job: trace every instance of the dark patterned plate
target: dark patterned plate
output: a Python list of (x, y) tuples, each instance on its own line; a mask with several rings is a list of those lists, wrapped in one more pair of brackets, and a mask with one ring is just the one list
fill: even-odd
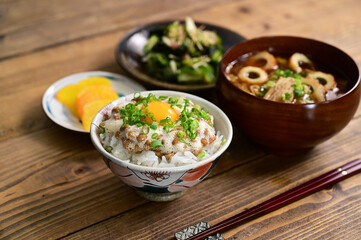
[[(130, 31), (123, 37), (117, 45), (115, 51), (115, 57), (120, 66), (133, 77), (140, 81), (143, 84), (148, 87), (153, 88), (168, 89), (182, 91), (194, 91), (207, 89), (215, 87), (215, 83), (209, 84), (181, 84), (162, 81), (158, 80), (147, 75), (142, 67), (141, 60), (144, 53), (143, 48), (150, 36), (150, 32), (166, 26), (175, 21), (176, 20), (165, 21), (147, 24)], [(222, 39), (222, 44), (225, 50), (226, 51), (235, 44), (245, 40), (245, 38), (237, 33), (222, 27), (200, 22), (196, 22), (196, 26), (202, 26), (207, 30), (215, 31)]]

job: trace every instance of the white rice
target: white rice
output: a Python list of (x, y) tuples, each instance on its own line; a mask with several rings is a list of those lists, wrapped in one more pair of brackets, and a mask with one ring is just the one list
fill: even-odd
[(123, 147), (122, 142), (116, 139), (114, 135), (104, 134), (100, 134), (100, 139), (104, 146), (111, 146), (113, 149), (111, 154), (123, 161), (133, 163), (133, 164), (151, 167), (174, 167), (186, 165), (196, 163), (205, 160), (214, 154), (220, 147), (223, 139), (223, 135), (218, 131), (216, 135), (216, 140), (211, 144), (204, 148), (205, 155), (203, 158), (199, 158), (189, 151), (181, 152), (176, 153), (175, 155), (168, 160), (163, 156), (160, 160), (153, 151), (144, 151), (140, 153), (132, 154), (128, 152), (128, 150)]

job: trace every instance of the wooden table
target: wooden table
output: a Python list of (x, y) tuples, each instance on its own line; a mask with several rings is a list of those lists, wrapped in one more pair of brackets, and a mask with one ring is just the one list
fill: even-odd
[[(267, 154), (248, 141), (235, 127), (235, 135), (231, 145), (209, 177), (177, 200), (165, 203), (150, 202), (143, 199), (110, 172), (93, 146), (88, 135), (67, 130), (57, 125), (47, 118), (41, 107), (42, 95), (53, 82), (67, 75), (85, 71), (99, 70), (125, 74), (115, 61), (113, 51), (117, 42), (130, 29), (153, 21), (190, 16), (196, 20), (224, 26), (249, 38), (267, 35), (294, 35), (318, 39), (337, 46), (352, 56), (361, 65), (361, 0), (284, 1), (262, 0), (225, 1), (221, 0), (196, 1), (146, 0), (119, 1), (77, 0), (48, 1), (42, 0), (0, 0), (0, 210), (0, 239), (172, 239), (175, 232), (203, 220), (214, 224), (351, 160), (361, 156), (361, 106), (347, 127), (334, 137), (301, 156), (284, 158)], [(361, 173), (328, 189), (316, 193), (274, 212), (224, 233), (225, 237), (231, 239), (361, 239)]]

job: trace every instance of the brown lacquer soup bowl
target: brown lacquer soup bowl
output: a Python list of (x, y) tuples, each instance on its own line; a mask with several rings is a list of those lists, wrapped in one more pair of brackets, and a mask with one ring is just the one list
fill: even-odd
[[(329, 139), (344, 128), (349, 122), (357, 110), (360, 99), (360, 73), (355, 61), (348, 55), (334, 46), (315, 40), (297, 37), (283, 36), (275, 36), (273, 37), (264, 37), (253, 39), (237, 44), (226, 52), (220, 64), (220, 74), (217, 87), (219, 100), (222, 108), (233, 121), (235, 128), (240, 128), (249, 138), (262, 147), (266, 151), (279, 155), (293, 155), (302, 153)], [(327, 100), (311, 103), (294, 104), (280, 101), (266, 100), (258, 96), (252, 95), (242, 90), (231, 82), (227, 73), (230, 65), (242, 57), (263, 51), (267, 51), (276, 56), (289, 56), (296, 52), (302, 53), (323, 66), (326, 71), (331, 72), (342, 78), (343, 92), (339, 93), (337, 97), (331, 100)]]

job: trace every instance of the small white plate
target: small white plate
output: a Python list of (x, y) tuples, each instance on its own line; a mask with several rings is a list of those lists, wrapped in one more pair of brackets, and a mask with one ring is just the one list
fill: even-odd
[(143, 91), (146, 89), (144, 87), (132, 80), (124, 76), (118, 74), (106, 72), (98, 71), (94, 71), (90, 72), (86, 72), (70, 75), (61, 79), (57, 81), (49, 87), (46, 91), (43, 96), (42, 103), (43, 108), (47, 116), (53, 121), (57, 124), (63, 127), (74, 131), (83, 132), (88, 132), (83, 127), (81, 123), (77, 117), (72, 114), (70, 110), (66, 108), (63, 104), (56, 99), (56, 93), (62, 88), (67, 85), (76, 83), (80, 81), (89, 77), (95, 76), (99, 76), (108, 78), (111, 82), (113, 89), (118, 93), (119, 97), (130, 94), (137, 91)]

